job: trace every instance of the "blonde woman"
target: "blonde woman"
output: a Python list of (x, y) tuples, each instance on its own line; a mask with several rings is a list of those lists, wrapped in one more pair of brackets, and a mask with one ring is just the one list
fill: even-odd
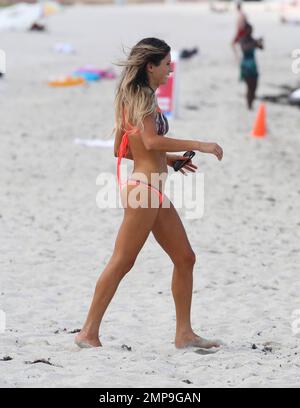
[[(203, 339), (194, 332), (191, 325), (191, 307), (193, 283), (193, 273), (196, 257), (188, 239), (185, 229), (174, 206), (164, 194), (164, 182), (168, 171), (167, 166), (171, 167), (176, 160), (187, 158), (180, 155), (166, 154), (170, 152), (195, 151), (214, 154), (221, 161), (223, 154), (222, 148), (215, 143), (207, 143), (196, 140), (180, 140), (162, 136), (168, 132), (168, 123), (166, 117), (161, 113), (156, 101), (155, 92), (160, 85), (165, 84), (171, 71), (170, 47), (163, 41), (155, 38), (146, 38), (137, 43), (132, 49), (124, 66), (115, 100), (116, 131), (115, 136), (115, 157), (118, 157), (118, 179), (120, 184), (122, 200), (128, 202), (124, 207), (124, 217), (117, 236), (112, 256), (99, 278), (95, 289), (94, 296), (84, 326), (75, 338), (75, 343), (80, 347), (102, 347), (99, 337), (99, 329), (104, 314), (122, 279), (132, 268), (138, 255), (151, 232), (159, 244), (170, 257), (174, 265), (172, 281), (172, 293), (174, 298), (176, 313), (175, 347), (180, 348), (191, 346), (206, 348), (217, 347), (221, 344), (217, 341)], [(121, 183), (120, 170), (121, 157), (134, 160), (134, 168), (131, 176), (125, 183)], [(181, 173), (194, 172), (197, 167), (190, 161), (181, 168)], [(142, 201), (139, 206), (132, 204), (130, 198), (137, 190)]]

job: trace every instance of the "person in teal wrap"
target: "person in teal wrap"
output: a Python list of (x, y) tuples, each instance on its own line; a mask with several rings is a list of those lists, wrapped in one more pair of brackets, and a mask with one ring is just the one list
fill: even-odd
[(255, 97), (258, 81), (259, 74), (255, 57), (255, 52), (256, 48), (263, 49), (264, 47), (262, 38), (255, 40), (252, 36), (252, 27), (248, 22), (245, 28), (245, 35), (240, 39), (240, 43), (242, 54), (242, 58), (240, 64), (240, 79), (246, 82), (247, 88), (247, 92), (246, 96), (248, 109), (251, 110)]

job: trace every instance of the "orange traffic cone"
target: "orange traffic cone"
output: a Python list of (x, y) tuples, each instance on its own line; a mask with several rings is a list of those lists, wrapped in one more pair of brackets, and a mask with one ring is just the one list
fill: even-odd
[(265, 137), (266, 133), (266, 111), (265, 106), (262, 102), (259, 107), (254, 125), (252, 132), (252, 136), (255, 137), (262, 138), (260, 137)]

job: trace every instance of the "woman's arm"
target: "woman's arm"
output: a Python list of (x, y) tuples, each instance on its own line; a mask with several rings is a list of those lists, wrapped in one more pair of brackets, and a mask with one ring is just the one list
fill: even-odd
[(148, 151), (155, 150), (153, 151), (173, 152), (177, 152), (194, 150), (199, 151), (205, 153), (211, 153), (216, 155), (219, 160), (222, 160), (223, 152), (221, 147), (215, 143), (211, 143), (203, 142), (195, 140), (181, 140), (177, 139), (169, 138), (165, 136), (163, 137), (157, 134), (155, 126), (154, 115), (148, 115), (144, 120), (144, 130), (141, 135), (145, 147)]
[(256, 48), (263, 49), (264, 49), (264, 43), (262, 38), (257, 39), (259, 40), (255, 40), (255, 44)]
[(246, 51), (250, 49), (257, 48), (263, 49), (264, 48), (263, 43), (263, 39), (259, 39), (257, 40), (251, 39), (251, 40), (247, 42), (243, 42), (242, 44), (242, 48), (245, 52)]

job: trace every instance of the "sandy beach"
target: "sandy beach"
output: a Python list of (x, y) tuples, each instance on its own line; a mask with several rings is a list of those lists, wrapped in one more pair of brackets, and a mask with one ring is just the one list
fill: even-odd
[[(157, 4), (131, 5), (125, 7), (81, 5), (69, 6), (46, 20), (47, 32), (0, 32), (0, 46), (7, 56), (7, 73), (0, 81), (0, 147), (1, 230), (0, 309), (6, 313), (6, 330), (0, 334), (0, 387), (269, 387), (300, 387), (300, 159), (300, 109), (289, 105), (266, 102), (267, 120), (267, 136), (261, 140), (250, 136), (260, 100), (256, 101), (254, 111), (246, 110), (244, 83), (239, 82), (239, 72), (230, 47), (236, 20), (235, 12), (213, 13), (207, 4), (186, 3), (174, 5)], [(205, 180), (205, 204), (203, 218), (186, 220), (183, 210), (178, 210), (197, 258), (195, 267), (192, 321), (195, 331), (204, 337), (222, 339), (226, 344), (216, 353), (195, 349), (178, 350), (174, 347), (175, 311), (171, 291), (172, 263), (151, 235), (142, 250), (132, 270), (122, 282), (104, 318), (101, 333), (102, 349), (81, 350), (74, 345), (74, 331), (80, 329), (86, 316), (97, 278), (111, 256), (117, 232), (123, 217), (123, 209), (99, 209), (96, 203), (97, 177), (101, 172), (116, 173), (116, 161), (112, 147), (101, 148), (82, 146), (73, 142), (76, 138), (110, 140), (114, 122), (114, 94), (117, 80), (104, 79), (84, 86), (53, 89), (46, 84), (50, 77), (68, 73), (87, 63), (106, 69), (123, 56), (122, 46), (132, 47), (139, 39), (151, 36), (162, 38), (175, 50), (197, 46), (201, 52), (193, 58), (180, 61), (179, 117), (170, 121), (170, 136), (216, 142), (223, 147), (224, 157), (221, 163), (212, 156), (197, 154), (194, 161)], [(300, 86), (300, 75), (293, 74), (291, 52), (299, 47), (299, 25), (280, 24), (277, 12), (261, 4), (247, 3), (244, 10), (255, 27), (254, 36), (264, 36), (266, 49), (256, 53), (261, 76), (257, 96), (280, 94), (282, 85)], [(71, 43), (77, 51), (73, 54), (56, 53), (53, 48), (56, 43)]]

